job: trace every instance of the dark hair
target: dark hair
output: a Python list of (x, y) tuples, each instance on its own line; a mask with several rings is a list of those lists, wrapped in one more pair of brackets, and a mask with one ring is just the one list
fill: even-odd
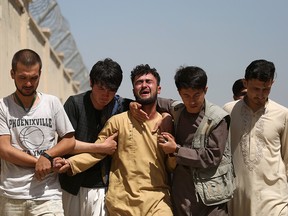
[(250, 63), (250, 65), (246, 68), (245, 75), (245, 79), (247, 80), (254, 79), (258, 79), (259, 81), (266, 82), (270, 80), (274, 80), (275, 67), (273, 63), (266, 60), (260, 59), (261, 60), (256, 60)]
[(30, 49), (24, 49), (17, 51), (14, 55), (12, 59), (12, 69), (15, 73), (17, 70), (17, 64), (20, 63), (26, 66), (33, 66), (37, 64), (39, 65), (39, 71), (41, 71), (42, 66), (42, 62), (40, 56), (34, 51)]
[(111, 59), (109, 58), (104, 58), (106, 59), (97, 62), (92, 68), (90, 72), (90, 74), (91, 88), (94, 84), (98, 84), (107, 88), (113, 91), (117, 91), (122, 81), (123, 77), (122, 73), (123, 73), (121, 68), (119, 64)]
[(207, 77), (206, 72), (202, 69), (198, 67), (194, 66), (189, 66), (185, 67), (181, 66), (176, 72), (174, 78), (177, 89), (179, 90), (183, 88), (201, 89), (205, 89), (205, 88), (207, 84)]
[(131, 77), (132, 84), (133, 84), (135, 77), (141, 76), (144, 75), (151, 73), (156, 79), (157, 80), (157, 84), (159, 87), (160, 83), (160, 76), (156, 69), (154, 68), (149, 68), (151, 67), (147, 64), (143, 65), (142, 63), (141, 65), (137, 65), (131, 72), (130, 79)]
[(243, 90), (247, 88), (244, 87), (243, 80), (244, 79), (239, 79), (235, 81), (232, 87), (233, 95), (236, 96), (240, 96), (240, 95), (242, 91)]

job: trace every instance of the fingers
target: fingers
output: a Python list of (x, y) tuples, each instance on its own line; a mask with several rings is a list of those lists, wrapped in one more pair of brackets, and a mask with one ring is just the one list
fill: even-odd
[(52, 169), (51, 165), (52, 165), (50, 161), (47, 158), (43, 157), (39, 157), (39, 158), (36, 163), (35, 166), (35, 175), (36, 179), (40, 181), (45, 178), (45, 176), (49, 174), (50, 172), (51, 174)]
[(59, 167), (58, 173), (66, 173), (69, 169), (70, 171), (71, 167), (69, 163), (67, 161), (67, 163), (60, 168)]
[(117, 138), (118, 134), (118, 132), (115, 132), (115, 133), (108, 137), (107, 140), (113, 140)]
[(132, 102), (129, 104), (129, 108), (131, 113), (133, 117), (139, 121), (144, 121), (149, 119), (149, 118), (148, 114), (141, 109), (142, 105), (136, 102)]
[(67, 163), (65, 159), (66, 158), (56, 157), (58, 158), (54, 158), (53, 163), (53, 168), (57, 168), (56, 169), (61, 167)]
[(54, 163), (54, 167), (53, 167), (55, 172), (62, 173), (64, 173), (68, 171), (71, 167), (71, 166), (68, 159), (62, 158), (61, 159), (53, 161)]
[(157, 138), (159, 144), (165, 144), (168, 140), (162, 135), (158, 135)]

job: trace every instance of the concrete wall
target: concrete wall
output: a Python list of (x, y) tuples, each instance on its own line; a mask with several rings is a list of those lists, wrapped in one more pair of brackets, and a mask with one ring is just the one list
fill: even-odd
[(71, 75), (68, 70), (65, 69), (63, 64), (61, 55), (55, 52), (49, 43), (49, 29), (40, 29), (39, 27), (30, 16), (27, 10), (27, 6), (30, 0), (0, 0), (0, 98), (1, 98), (15, 91), (14, 83), (10, 76), (11, 62), (14, 53), (20, 49), (27, 48), (35, 50), (41, 57), (43, 65), (38, 91), (58, 96), (63, 103), (69, 96), (79, 92), (79, 85), (71, 79)]

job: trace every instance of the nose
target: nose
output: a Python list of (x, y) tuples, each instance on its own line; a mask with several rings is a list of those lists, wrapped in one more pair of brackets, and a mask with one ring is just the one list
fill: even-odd
[(145, 81), (143, 81), (142, 84), (142, 89), (144, 87), (145, 88), (146, 87), (148, 83)]
[(26, 87), (31, 87), (32, 85), (31, 81), (27, 81), (26, 83)]
[(103, 95), (107, 97), (109, 96), (110, 92), (108, 89), (106, 89), (103, 91)]
[(264, 99), (264, 91), (263, 90), (259, 90), (258, 93), (258, 98), (262, 99), (263, 97)]

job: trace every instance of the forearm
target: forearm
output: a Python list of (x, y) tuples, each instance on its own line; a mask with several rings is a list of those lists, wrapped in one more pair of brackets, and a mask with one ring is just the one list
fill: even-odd
[(177, 164), (179, 164), (193, 167), (198, 168), (202, 168), (213, 167), (218, 166), (221, 161), (227, 143), (228, 135), (228, 131), (227, 122), (223, 120), (211, 133), (208, 138), (208, 142), (206, 146), (202, 148), (197, 148), (197, 149), (185, 147), (180, 147), (180, 148), (177, 154)]
[(52, 157), (62, 156), (68, 154), (73, 151), (73, 150), (75, 146), (75, 140), (74, 135), (73, 133), (69, 133), (60, 139), (60, 140), (56, 145), (46, 151), (44, 151)]
[(0, 135), (0, 144), (1, 142), (0, 149), (0, 155), (1, 159), (5, 160), (9, 162), (20, 166), (29, 167), (35, 167), (37, 160), (36, 158), (20, 150), (13, 147), (10, 142), (10, 136), (6, 135), (2, 135), (1, 137)]
[(78, 173), (82, 172), (90, 168), (103, 159), (106, 155), (102, 154), (94, 154), (86, 153), (82, 153), (77, 155), (76, 155), (69, 158), (69, 163), (71, 167), (72, 173), (74, 175)]
[(14, 149), (8, 150), (7, 149), (5, 153), (1, 153), (1, 157), (2, 159), (14, 164), (21, 166), (28, 167), (35, 167), (36, 161), (37, 163), (37, 158), (34, 157), (26, 153), (12, 147)]
[(95, 151), (93, 151), (95, 148), (95, 143), (90, 143), (77, 140), (76, 139), (76, 143), (74, 148), (72, 152), (68, 153), (70, 154), (74, 154), (73, 155), (81, 153), (91, 153)]

